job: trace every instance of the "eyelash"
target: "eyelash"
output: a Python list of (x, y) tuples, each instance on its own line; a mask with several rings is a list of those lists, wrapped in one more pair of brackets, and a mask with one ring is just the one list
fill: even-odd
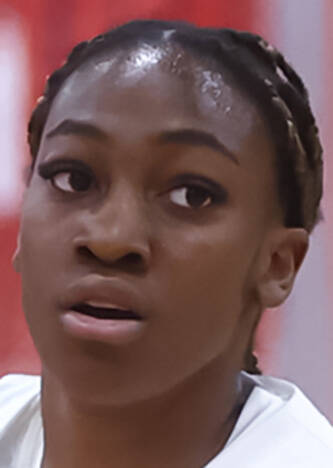
[(214, 205), (222, 204), (226, 202), (228, 198), (228, 194), (224, 188), (215, 182), (206, 177), (197, 175), (189, 174), (182, 174), (176, 178), (175, 185), (168, 193), (172, 193), (172, 192), (186, 188), (187, 189), (194, 189), (198, 195), (198, 191), (203, 191), (205, 197), (211, 200), (208, 206), (200, 206), (196, 208), (192, 206), (192, 210), (206, 208), (206, 209)]
[[(86, 165), (79, 161), (72, 161), (67, 159), (65, 160), (60, 160), (42, 163), (38, 166), (38, 172), (41, 177), (46, 180), (49, 180), (55, 189), (64, 193), (85, 193), (91, 186), (91, 182), (94, 176), (91, 170), (86, 167)], [(203, 194), (205, 199), (210, 199), (210, 203), (208, 204), (208, 208), (214, 205), (225, 203), (227, 201), (228, 195), (225, 189), (215, 182), (203, 176), (188, 174), (183, 174), (176, 177), (174, 186), (171, 190), (169, 189), (166, 193), (172, 194), (176, 191), (180, 191), (183, 189), (192, 190), (192, 195), (197, 194), (201, 191), (201, 195)], [(60, 189), (55, 185), (54, 180), (55, 177), (61, 174), (80, 174), (90, 179), (89, 187), (84, 190), (81, 190), (70, 192)], [(203, 206), (195, 207), (190, 207), (193, 210), (207, 208), (207, 204)], [(175, 206), (180, 206), (186, 209), (190, 209), (188, 207), (172, 202)]]
[[(53, 179), (58, 175), (67, 173), (72, 174), (80, 174), (92, 180), (94, 176), (91, 170), (86, 167), (86, 165), (79, 161), (65, 160), (58, 160), (54, 161), (42, 163), (38, 166), (38, 173), (44, 180), (49, 180), (54, 188), (62, 192), (66, 193), (66, 191), (58, 188), (55, 184)], [(81, 191), (77, 191), (77, 193)]]

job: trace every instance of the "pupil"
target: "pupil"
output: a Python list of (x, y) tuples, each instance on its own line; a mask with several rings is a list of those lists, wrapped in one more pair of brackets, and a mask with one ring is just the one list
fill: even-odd
[(196, 208), (201, 206), (207, 199), (209, 196), (206, 190), (202, 188), (194, 187), (190, 187), (187, 192), (187, 202), (192, 206)]
[(81, 191), (87, 190), (89, 188), (90, 182), (88, 176), (84, 174), (77, 172), (73, 172), (70, 177), (70, 183), (74, 190)]

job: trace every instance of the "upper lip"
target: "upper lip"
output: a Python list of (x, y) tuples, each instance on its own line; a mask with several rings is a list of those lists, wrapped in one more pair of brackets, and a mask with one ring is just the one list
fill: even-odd
[(62, 296), (61, 304), (62, 308), (69, 310), (75, 305), (84, 303), (87, 304), (101, 303), (110, 307), (128, 310), (132, 311), (141, 318), (145, 318), (146, 314), (146, 309), (142, 295), (137, 292), (128, 282), (121, 281), (116, 278), (107, 278), (96, 274), (94, 275), (89, 275), (74, 282), (69, 285)]

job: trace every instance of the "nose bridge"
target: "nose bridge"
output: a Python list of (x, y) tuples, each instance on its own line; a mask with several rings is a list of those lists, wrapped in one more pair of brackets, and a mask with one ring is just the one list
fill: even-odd
[(143, 201), (139, 191), (132, 187), (130, 188), (124, 184), (120, 184), (115, 189), (111, 189), (109, 194), (104, 198), (96, 212), (96, 221), (102, 228), (105, 226), (107, 230), (119, 231), (123, 230), (128, 233), (128, 228), (137, 223), (142, 225), (139, 220), (143, 221), (144, 217), (143, 211)]
[(133, 187), (130, 188), (120, 184), (118, 187), (109, 191), (108, 195), (104, 197), (94, 212), (89, 215), (89, 224), (85, 223), (87, 236), (85, 243), (88, 248), (97, 256), (104, 259), (113, 261), (130, 254), (137, 254), (147, 259), (149, 252), (149, 244), (148, 221), (145, 214), (146, 212), (144, 201), (138, 190)]

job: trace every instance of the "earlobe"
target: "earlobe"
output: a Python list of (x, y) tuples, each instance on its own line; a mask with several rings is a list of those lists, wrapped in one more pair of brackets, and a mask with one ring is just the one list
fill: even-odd
[(269, 308), (276, 307), (282, 304), (291, 292), (297, 273), (303, 261), (308, 248), (309, 240), (309, 236), (306, 230), (301, 228), (283, 228), (273, 236), (269, 247), (266, 251), (265, 269), (262, 274), (258, 284), (258, 291), (261, 302), (263, 308)]

